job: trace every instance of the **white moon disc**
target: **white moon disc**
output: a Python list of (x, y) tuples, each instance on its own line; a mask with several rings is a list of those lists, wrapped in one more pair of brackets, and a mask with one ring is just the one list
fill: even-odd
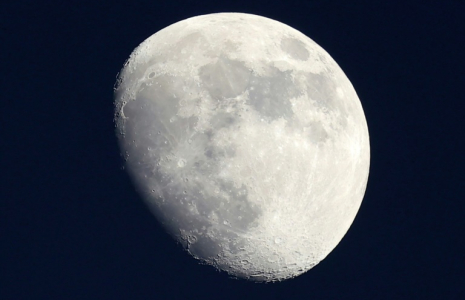
[(308, 270), (324, 259), (341, 240), (355, 218), (365, 191), (369, 168), (369, 135), (362, 106), (352, 85), (335, 61), (318, 45), (300, 32), (280, 22), (254, 15), (238, 13), (219, 13), (189, 18), (167, 27), (151, 36), (135, 49), (121, 71), (115, 90), (115, 97), (117, 133), (129, 172), (138, 190), (161, 223), (196, 258), (236, 277), (260, 281), (277, 281), (296, 276)]

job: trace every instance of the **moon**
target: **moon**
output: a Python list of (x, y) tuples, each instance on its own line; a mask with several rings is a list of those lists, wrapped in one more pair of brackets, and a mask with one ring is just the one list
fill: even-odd
[(369, 171), (370, 153), (368, 128), (360, 101), (349, 79), (326, 51), (302, 33), (280, 22), (260, 16), (241, 13), (216, 13), (193, 17), (173, 24), (155, 33), (139, 45), (130, 56), (119, 75), (114, 89), (116, 130), (125, 165), (137, 190), (155, 216), (172, 236), (197, 260), (228, 273), (232, 277), (262, 282), (279, 281), (298, 276), (318, 264), (336, 247), (350, 227), (359, 209), (365, 192)]

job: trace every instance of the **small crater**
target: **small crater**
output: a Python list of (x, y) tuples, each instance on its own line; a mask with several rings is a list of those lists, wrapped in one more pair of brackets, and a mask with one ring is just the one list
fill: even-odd
[(180, 159), (178, 162), (178, 167), (183, 168), (186, 164), (186, 160), (184, 159)]

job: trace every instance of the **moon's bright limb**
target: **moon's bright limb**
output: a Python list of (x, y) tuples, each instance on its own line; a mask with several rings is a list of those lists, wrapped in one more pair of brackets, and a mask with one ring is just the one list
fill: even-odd
[(117, 132), (128, 169), (139, 191), (154, 213), (169, 231), (193, 256), (234, 276), (260, 281), (276, 281), (296, 276), (312, 268), (328, 255), (341, 240), (355, 218), (365, 191), (369, 168), (369, 137), (362, 106), (352, 85), (335, 61), (318, 45), (300, 32), (279, 22), (255, 15), (236, 13), (221, 13), (194, 17), (174, 24), (154, 34), (134, 50), (121, 72), (115, 90)]

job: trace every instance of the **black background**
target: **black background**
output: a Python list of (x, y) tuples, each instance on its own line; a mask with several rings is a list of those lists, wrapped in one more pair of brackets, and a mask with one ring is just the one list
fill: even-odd
[[(0, 299), (365, 299), (465, 299), (465, 280), (463, 132), (465, 5), (460, 1), (214, 1), (56, 1), (3, 1), (0, 5), (0, 129), (1, 161), (0, 244)], [(208, 266), (200, 265), (185, 253), (161, 228), (136, 193), (127, 174), (123, 170), (113, 126), (113, 87), (117, 73), (134, 48), (153, 33), (177, 21), (200, 14), (228, 11), (254, 13), (280, 21), (301, 31), (322, 46), (338, 63), (352, 82), (362, 102), (370, 131), (372, 161), (367, 191), (359, 213), (347, 235), (328, 257), (304, 275), (281, 283), (261, 284), (232, 279)]]

